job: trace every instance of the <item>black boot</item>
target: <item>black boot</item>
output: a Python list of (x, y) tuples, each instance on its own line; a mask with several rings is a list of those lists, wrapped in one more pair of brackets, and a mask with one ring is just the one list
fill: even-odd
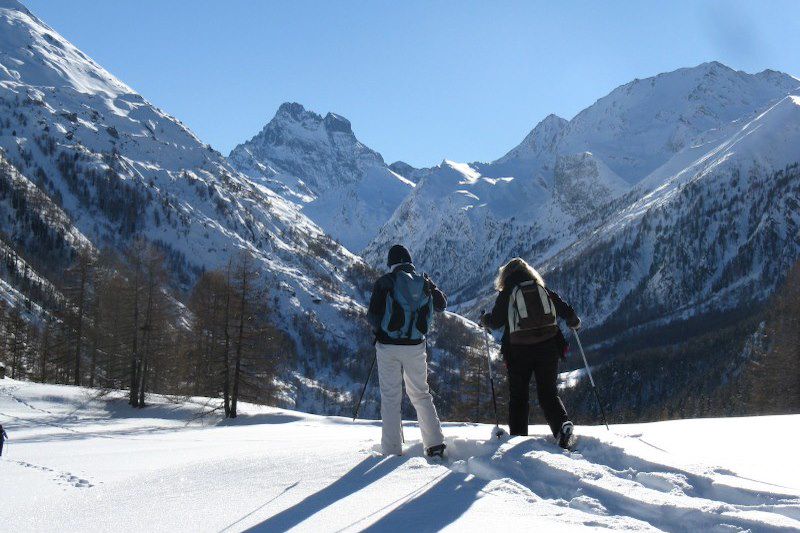
[(573, 449), (576, 443), (576, 438), (574, 434), (574, 426), (571, 421), (567, 421), (562, 424), (561, 429), (557, 437), (558, 444), (561, 448), (569, 450)]
[(425, 452), (427, 456), (432, 457), (437, 457), (442, 458), (446, 447), (445, 443), (439, 445), (433, 446), (429, 448)]

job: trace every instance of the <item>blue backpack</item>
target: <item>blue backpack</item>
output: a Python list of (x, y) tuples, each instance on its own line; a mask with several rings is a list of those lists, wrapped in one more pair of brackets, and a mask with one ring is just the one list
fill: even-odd
[(388, 292), (381, 327), (389, 338), (397, 340), (422, 340), (431, 327), (433, 319), (433, 300), (424, 277), (418, 274), (398, 270), (393, 275), (394, 281), (392, 289)]

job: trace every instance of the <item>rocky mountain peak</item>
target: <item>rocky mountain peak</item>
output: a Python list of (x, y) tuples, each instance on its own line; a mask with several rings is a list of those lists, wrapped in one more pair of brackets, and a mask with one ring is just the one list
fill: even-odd
[(295, 102), (285, 102), (279, 106), (274, 119), (281, 118), (301, 122), (304, 118), (316, 115), (312, 112), (308, 112), (303, 105)]
[(279, 108), (275, 116), (256, 136), (234, 148), (229, 157), (230, 162), (239, 170), (256, 180), (266, 179), (267, 185), (295, 201), (300, 201), (305, 213), (333, 236), (352, 250), (361, 250), (414, 186), (412, 182), (397, 175), (388, 168), (380, 154), (358, 141), (349, 120), (340, 115), (330, 112), (323, 116), (307, 109), (298, 103), (284, 103)]
[(290, 127), (296, 124), (302, 125), (306, 130), (323, 130), (328, 133), (343, 133), (355, 139), (350, 121), (343, 116), (330, 112), (323, 116), (305, 108), (303, 105), (295, 102), (286, 102), (281, 104), (272, 120), (268, 122), (264, 129), (278, 129)]
[(350, 121), (342, 116), (329, 112), (325, 117), (323, 122), (325, 129), (329, 132), (333, 132), (344, 133), (354, 137)]

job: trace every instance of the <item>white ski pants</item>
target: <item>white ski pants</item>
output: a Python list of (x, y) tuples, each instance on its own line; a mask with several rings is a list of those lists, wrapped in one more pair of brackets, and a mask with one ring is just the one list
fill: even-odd
[(427, 382), (426, 343), (415, 345), (402, 345), (376, 344), (379, 380), (381, 397), (382, 437), (381, 443), (383, 453), (398, 455), (402, 454), (401, 431), (401, 417), (402, 383), (405, 379), (406, 391), (415, 409), (425, 448), (442, 444), (444, 440), (439, 420)]

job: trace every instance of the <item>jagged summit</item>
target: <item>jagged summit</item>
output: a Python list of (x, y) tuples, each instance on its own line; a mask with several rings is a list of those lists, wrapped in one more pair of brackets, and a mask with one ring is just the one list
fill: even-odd
[(266, 125), (264, 129), (268, 129), (271, 124), (284, 124), (287, 122), (301, 123), (311, 128), (322, 126), (326, 131), (343, 133), (354, 136), (350, 121), (342, 116), (331, 112), (327, 113), (324, 117), (310, 110), (307, 110), (302, 104), (294, 102), (286, 102), (280, 105), (273, 119)]
[(538, 127), (545, 126), (549, 124), (561, 124), (567, 122), (567, 120), (555, 114), (551, 113), (544, 118), (537, 126)]
[(308, 112), (302, 104), (295, 102), (285, 102), (279, 106), (275, 116), (278, 117), (287, 117), (296, 120), (301, 120), (306, 115), (317, 115), (312, 112)]
[(256, 136), (234, 148), (229, 157), (232, 164), (253, 179), (262, 181), (269, 186), (301, 204), (306, 214), (349, 248), (358, 251), (366, 244), (413, 187), (413, 182), (388, 167), (379, 153), (367, 147), (356, 138), (349, 120), (335, 113), (328, 113), (324, 116), (307, 109), (299, 103), (284, 103), (279, 108), (275, 116)]

